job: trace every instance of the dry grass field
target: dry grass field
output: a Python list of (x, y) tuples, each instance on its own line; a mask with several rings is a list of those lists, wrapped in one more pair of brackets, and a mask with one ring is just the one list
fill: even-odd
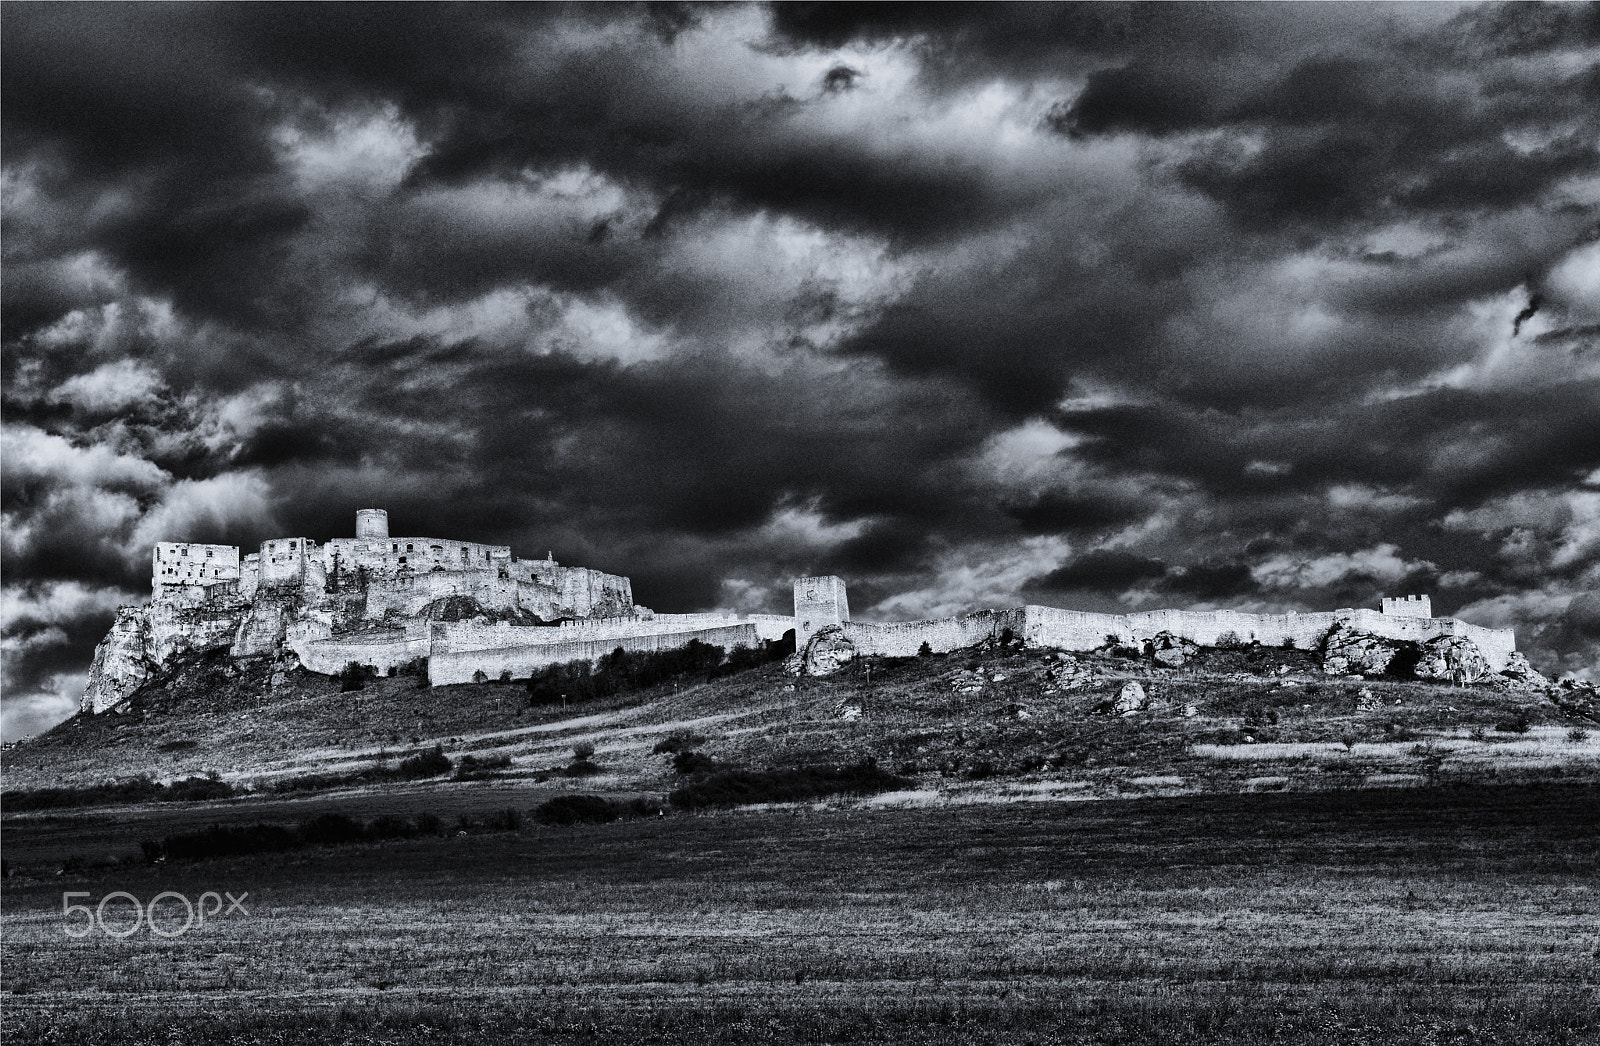
[[(7, 1042), (110, 1043), (766, 1042), (1425, 1043), (1584, 1043), (1600, 1037), (1600, 806), (1591, 786), (1550, 784), (1053, 803), (981, 804), (883, 811), (849, 803), (358, 845), (242, 859), (6, 881), (4, 888), (5, 1029)], [(247, 909), (168, 941), (143, 930), (125, 940), (65, 937), (62, 891), (127, 891), (145, 900), (163, 890), (248, 892)]]

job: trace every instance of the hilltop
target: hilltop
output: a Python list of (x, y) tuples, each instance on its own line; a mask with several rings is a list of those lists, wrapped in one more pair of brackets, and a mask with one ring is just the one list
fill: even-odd
[[(664, 793), (682, 782), (659, 746), (697, 750), (720, 766), (757, 768), (874, 762), (915, 784), (874, 803), (932, 803), (1353, 787), (1465, 780), (1600, 777), (1600, 732), (1593, 690), (1580, 684), (1539, 691), (1327, 676), (1313, 653), (1273, 647), (1199, 648), (1179, 668), (1127, 651), (1071, 655), (991, 643), (946, 655), (854, 659), (823, 678), (797, 676), (777, 663), (711, 679), (691, 673), (650, 688), (582, 701), (537, 703), (522, 684), (485, 683), (430, 687), (420, 674), (368, 679), (361, 690), (341, 691), (341, 680), (270, 659), (237, 660), (219, 652), (189, 657), (133, 694), (120, 714), (80, 715), (6, 753), (6, 788), (77, 787), (147, 775), (162, 781), (214, 773), (244, 794), (268, 794), (299, 777), (350, 775), (440, 746), (449, 759), (506, 760), (482, 781), (351, 785), (346, 795), (417, 789), (447, 800), (477, 790), (514, 791), (519, 804), (574, 790), (622, 795)], [(574, 745), (593, 745), (593, 774), (567, 776)]]

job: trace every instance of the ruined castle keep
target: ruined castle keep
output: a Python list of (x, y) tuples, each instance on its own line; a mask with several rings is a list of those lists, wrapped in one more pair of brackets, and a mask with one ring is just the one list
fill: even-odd
[(836, 662), (858, 656), (914, 656), (924, 647), (942, 654), (1008, 635), (1031, 646), (1076, 651), (1149, 644), (1163, 634), (1207, 647), (1231, 641), (1320, 651), (1338, 629), (1417, 644), (1453, 637), (1474, 644), (1494, 672), (1505, 668), (1515, 651), (1514, 634), (1432, 616), (1428, 596), (1384, 598), (1381, 611), (1358, 609), (1279, 615), (1170, 610), (1114, 615), (1029, 606), (916, 622), (872, 623), (851, 621), (844, 581), (830, 575), (794, 581), (794, 615), (660, 614), (634, 604), (629, 578), (545, 560), (518, 560), (508, 547), (451, 539), (391, 536), (386, 510), (358, 510), (354, 537), (317, 542), (305, 537), (273, 538), (242, 558), (236, 546), (161, 541), (152, 551), (152, 599), (144, 606), (120, 608), (110, 631), (97, 648), (81, 707), (86, 712), (106, 712), (183, 655), (224, 650), (234, 657), (292, 658), (309, 671), (332, 675), (354, 663), (382, 674), (424, 666), (431, 685), (526, 677), (547, 665), (603, 656), (618, 648), (634, 651), (677, 649), (695, 640), (728, 648), (758, 645), (794, 632), (798, 651), (826, 641)]

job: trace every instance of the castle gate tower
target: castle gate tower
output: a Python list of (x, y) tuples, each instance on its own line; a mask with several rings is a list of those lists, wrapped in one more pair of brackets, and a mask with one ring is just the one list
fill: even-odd
[(388, 519), (386, 510), (380, 509), (359, 509), (357, 512), (355, 536), (359, 539), (387, 539), (389, 535)]
[(841, 624), (849, 619), (845, 585), (841, 578), (834, 576), (799, 578), (794, 583), (794, 608), (796, 628), (796, 650), (803, 651), (811, 635), (828, 626)]

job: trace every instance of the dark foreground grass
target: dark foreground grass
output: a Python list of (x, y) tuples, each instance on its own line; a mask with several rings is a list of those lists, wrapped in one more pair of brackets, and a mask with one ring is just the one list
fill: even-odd
[[(1600, 1038), (1600, 804), (1589, 787), (1550, 786), (1273, 795), (894, 811), (699, 815), (364, 844), (4, 886), (5, 1033), (7, 1042), (116, 1043), (847, 1043), (1456, 1043), (1577, 1044)], [(249, 914), (218, 919), (182, 938), (64, 938), (61, 891), (127, 891), (147, 899), (162, 889), (249, 891)]]

